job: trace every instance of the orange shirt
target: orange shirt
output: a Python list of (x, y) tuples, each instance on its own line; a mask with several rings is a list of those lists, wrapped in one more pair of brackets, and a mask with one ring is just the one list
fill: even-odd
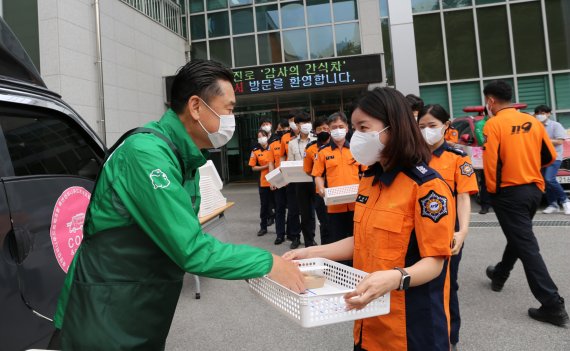
[(438, 172), (447, 183), (454, 193), (454, 194), (465, 193), (474, 194), (478, 192), (478, 188), (476, 176), (470, 159), (462, 150), (456, 149), (444, 142), (439, 148), (433, 151), (433, 156), (429, 164), (429, 166)]
[(459, 139), (459, 134), (457, 130), (457, 129), (451, 127), (447, 129), (447, 130), (444, 137), (446, 141), (448, 141), (454, 143), (458, 143)]
[[(266, 166), (269, 162), (273, 161), (272, 157), (273, 157), (272, 153), (266, 149), (258, 145), (253, 148), (251, 153), (249, 162), (249, 166), (253, 167), (254, 166)], [(265, 175), (269, 174), (269, 169), (267, 168), (261, 171), (260, 178), (260, 187), (270, 187), (270, 183), (266, 180)]]
[(532, 116), (518, 111), (514, 108), (507, 108), (500, 111), (486, 122), (483, 131), (485, 139), (483, 158), (487, 189), (489, 193), (497, 193), (501, 187), (507, 187), (534, 183), (544, 192), (545, 184), (541, 172), (541, 168), (548, 165), (556, 159), (556, 152), (542, 123)]
[(304, 159), (303, 160), (303, 168), (305, 172), (306, 173), (310, 175), (312, 174), (313, 164), (314, 166), (315, 155), (317, 154), (319, 146), (318, 145), (317, 141), (312, 141), (306, 146)]
[(268, 152), (269, 150), (272, 154), (271, 158), (274, 163), (275, 168), (276, 168), (280, 167), (281, 159), (282, 152), (280, 151), (282, 150), (281, 145), (281, 138), (280, 138), (276, 136), (275, 137), (271, 136), (273, 137), (269, 140)]
[[(355, 268), (368, 272), (383, 270), (391, 270), (395, 267), (409, 267), (426, 257), (445, 257), (444, 269), (441, 275), (428, 283), (402, 291), (390, 291), (390, 314), (356, 321), (354, 328), (354, 343), (369, 351), (434, 350), (449, 350), (449, 271), (447, 263), (450, 256), (456, 216), (451, 190), (433, 169), (424, 164), (408, 169), (383, 172), (377, 163), (366, 172), (360, 183), (354, 218), (354, 246), (353, 263)], [(413, 319), (413, 323), (407, 322), (408, 317)]]
[[(348, 141), (347, 140), (342, 148), (338, 148), (335, 143), (331, 141), (330, 143), (322, 146), (316, 155), (312, 172), (312, 176), (317, 177), (325, 177), (325, 187), (334, 187), (354, 184), (358, 184), (360, 180), (359, 177), (360, 164), (354, 159), (350, 150)], [(350, 211), (354, 211), (354, 203), (327, 206), (328, 213), (340, 213)]]
[(284, 156), (286, 160), (287, 159), (288, 147), (289, 141), (293, 138), (295, 137), (294, 132), (291, 131), (286, 133), (281, 137), (281, 156)]

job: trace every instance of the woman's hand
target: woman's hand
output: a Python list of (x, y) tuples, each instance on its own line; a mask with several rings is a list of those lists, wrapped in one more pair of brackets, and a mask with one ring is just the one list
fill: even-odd
[(344, 296), (345, 301), (347, 305), (347, 310), (352, 310), (354, 309), (359, 310), (365, 307), (369, 303), (375, 299), (391, 291), (399, 288), (402, 275), (398, 270), (386, 270), (384, 271), (380, 271), (374, 272), (366, 276), (358, 285), (354, 291), (349, 293)]
[(467, 235), (467, 233), (460, 231), (454, 233), (452, 249), (451, 251), (452, 255), (458, 255), (464, 243), (464, 241)]
[(304, 278), (297, 265), (292, 262), (285, 260), (279, 256), (273, 255), (273, 266), (271, 271), (268, 277), (289, 289), (297, 293), (301, 293), (305, 291)]
[(297, 260), (310, 258), (310, 255), (309, 248), (300, 248), (302, 249), (297, 249), (286, 252), (282, 257), (283, 259), (288, 260)]

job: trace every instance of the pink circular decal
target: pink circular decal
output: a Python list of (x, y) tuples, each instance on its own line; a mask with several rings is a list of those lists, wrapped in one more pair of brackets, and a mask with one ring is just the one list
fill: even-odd
[(53, 211), (50, 230), (50, 234), (55, 256), (62, 270), (67, 273), (72, 260), (83, 238), (83, 226), (86, 212), (91, 196), (90, 192), (82, 187), (75, 186), (65, 190), (58, 199)]

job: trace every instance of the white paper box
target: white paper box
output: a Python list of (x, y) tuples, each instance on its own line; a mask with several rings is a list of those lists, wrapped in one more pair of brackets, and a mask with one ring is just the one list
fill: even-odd
[(269, 183), (277, 188), (280, 188), (287, 185), (287, 181), (286, 181), (284, 176), (281, 172), (280, 168), (276, 168), (265, 176), (266, 179)]
[(326, 206), (333, 205), (343, 204), (355, 202), (357, 197), (358, 192), (359, 184), (354, 184), (350, 185), (336, 187), (326, 188), (325, 193), (324, 201)]
[(218, 190), (222, 190), (223, 186), (223, 183), (212, 160), (208, 160), (203, 166), (199, 167), (200, 177), (210, 177), (212, 180), (214, 185)]
[(282, 161), (280, 167), (286, 181), (289, 183), (312, 182), (312, 177), (308, 176), (304, 171), (303, 166), (303, 161)]
[(266, 277), (247, 280), (251, 289), (262, 298), (266, 300), (278, 310), (299, 324), (303, 327), (312, 327), (332, 324), (388, 314), (390, 310), (390, 292), (370, 302), (367, 306), (360, 310), (347, 311), (343, 296), (354, 289), (367, 273), (339, 263), (322, 258), (314, 258), (297, 261), (302, 272), (315, 273), (326, 278), (325, 286), (321, 288), (308, 290), (303, 294), (298, 294)]

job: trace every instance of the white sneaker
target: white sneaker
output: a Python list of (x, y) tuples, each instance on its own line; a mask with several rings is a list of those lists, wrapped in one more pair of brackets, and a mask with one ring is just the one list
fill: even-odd
[(563, 203), (564, 213), (566, 215), (570, 215), (570, 201), (567, 201)]
[(545, 210), (544, 208), (543, 213), (546, 214), (551, 214), (557, 212), (559, 212), (560, 209), (559, 209), (558, 205), (549, 205)]

